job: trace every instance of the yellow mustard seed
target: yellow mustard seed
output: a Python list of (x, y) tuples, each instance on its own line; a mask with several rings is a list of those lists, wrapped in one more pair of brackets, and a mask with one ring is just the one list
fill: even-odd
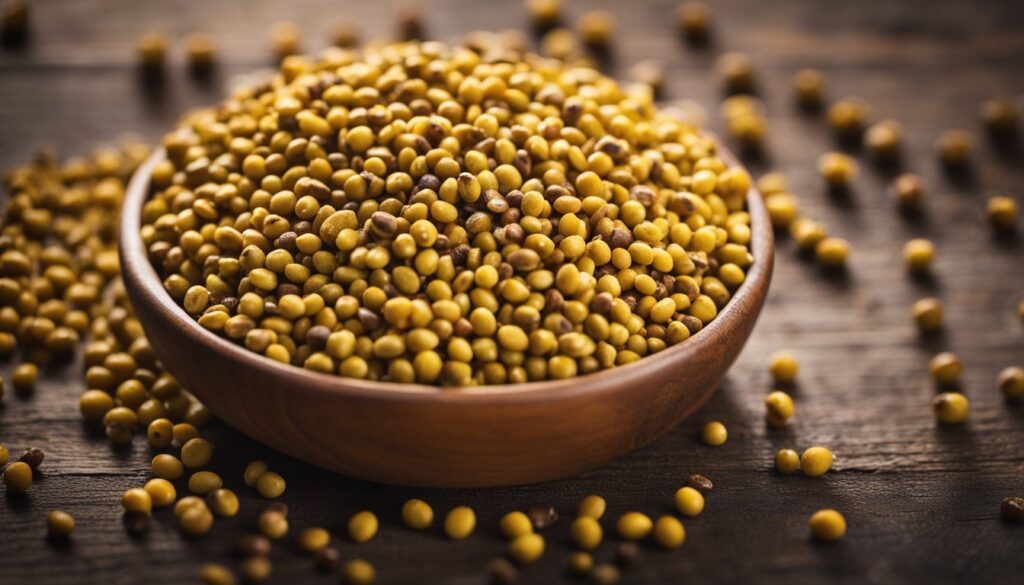
[(934, 356), (930, 361), (929, 366), (929, 370), (936, 383), (941, 386), (948, 386), (956, 384), (958, 382), (963, 371), (963, 363), (957, 355), (951, 352), (942, 352)]
[(330, 534), (326, 529), (319, 527), (312, 527), (302, 530), (297, 539), (296, 544), (301, 551), (308, 553), (314, 553), (328, 546), (330, 542)]
[(349, 520), (347, 528), (350, 539), (354, 542), (359, 543), (365, 543), (372, 539), (376, 534), (378, 530), (378, 521), (376, 515), (369, 511), (360, 511), (352, 516)]
[(836, 189), (843, 189), (848, 188), (855, 179), (859, 173), (859, 166), (856, 161), (851, 157), (842, 153), (834, 152), (828, 152), (819, 157), (818, 162), (818, 169), (821, 176), (829, 188)]
[(567, 565), (567, 569), (570, 574), (576, 576), (584, 576), (590, 573), (594, 566), (594, 561), (593, 556), (589, 553), (581, 551), (576, 551), (570, 554)]
[(202, 536), (208, 533), (212, 527), (213, 523), (213, 516), (207, 507), (194, 506), (187, 509), (179, 518), (179, 527), (186, 535), (194, 537)]
[(282, 495), (286, 489), (286, 483), (283, 477), (275, 472), (267, 472), (262, 474), (258, 479), (256, 485), (257, 491), (261, 497), (268, 499), (273, 499)]
[(988, 221), (995, 230), (999, 231), (1010, 232), (1016, 229), (1017, 225), (1018, 209), (1017, 203), (1012, 197), (1004, 195), (996, 195), (989, 198), (986, 205), (986, 210)]
[(1003, 97), (995, 97), (984, 101), (979, 108), (979, 114), (988, 131), (998, 137), (1016, 132), (1019, 116), (1016, 108), (1012, 102)]
[(121, 503), (127, 512), (146, 515), (150, 514), (152, 510), (153, 502), (150, 494), (144, 488), (131, 488), (122, 495)]
[(591, 550), (596, 549), (600, 544), (603, 536), (603, 532), (601, 527), (597, 520), (588, 516), (580, 516), (573, 521), (570, 528), (571, 535), (574, 542), (580, 549)]
[(924, 333), (930, 333), (938, 330), (942, 327), (944, 312), (942, 302), (937, 298), (931, 297), (928, 297), (917, 300), (912, 307), (912, 316), (919, 329)]
[(252, 583), (256, 583), (264, 581), (271, 575), (273, 567), (271, 562), (266, 556), (260, 555), (252, 555), (241, 562), (241, 572), (246, 582)]
[(776, 427), (782, 427), (786, 425), (792, 417), (795, 409), (793, 400), (787, 392), (777, 391), (769, 393), (765, 400), (766, 408), (766, 419), (769, 425)]
[(46, 522), (48, 533), (52, 538), (68, 538), (75, 529), (75, 521), (71, 514), (58, 510), (48, 513)]
[(157, 454), (152, 461), (152, 470), (157, 477), (167, 480), (177, 480), (184, 476), (184, 466), (178, 458), (169, 454)]
[(158, 418), (149, 423), (147, 430), (147, 438), (150, 445), (156, 448), (166, 448), (170, 446), (173, 440), (173, 424), (169, 419), (163, 418)]
[(513, 511), (504, 515), (499, 522), (499, 527), (503, 535), (509, 539), (514, 539), (525, 534), (533, 533), (533, 527), (530, 518), (524, 513), (520, 511)]
[(0, 444), (0, 470), (7, 464), (9, 457), (9, 451), (6, 446)]
[(647, 515), (639, 512), (627, 512), (618, 519), (617, 528), (619, 535), (626, 540), (635, 541), (641, 540), (647, 537), (650, 533), (653, 527), (653, 523)]
[(801, 69), (794, 75), (793, 82), (794, 91), (798, 105), (803, 108), (808, 110), (812, 110), (820, 108), (824, 101), (824, 96), (825, 80), (824, 76), (820, 71), (813, 69)]
[(19, 392), (24, 393), (32, 391), (37, 383), (39, 372), (38, 366), (34, 363), (26, 362), (16, 366), (13, 371), (11, 377), (14, 388)]
[(923, 272), (930, 268), (934, 258), (934, 244), (929, 240), (921, 238), (915, 238), (907, 242), (903, 249), (904, 256), (908, 269), (914, 272)]
[(949, 130), (942, 134), (936, 144), (936, 147), (940, 161), (946, 168), (954, 171), (962, 169), (969, 164), (973, 146), (973, 142), (970, 135), (966, 132), (962, 130)]
[(226, 518), (234, 517), (238, 512), (240, 505), (238, 497), (231, 489), (219, 488), (208, 493), (206, 498), (208, 508), (219, 517)]
[(286, 515), (280, 511), (274, 510), (266, 510), (259, 515), (258, 522), (260, 532), (269, 539), (276, 540), (282, 538), (288, 533), (289, 525)]
[(779, 351), (772, 354), (769, 364), (769, 371), (776, 383), (785, 385), (794, 383), (799, 369), (799, 363), (794, 355), (786, 351)]
[(158, 478), (149, 480), (145, 485), (143, 489), (149, 494), (152, 501), (152, 506), (159, 508), (170, 506), (175, 502), (177, 495), (174, 485), (169, 480)]
[(800, 467), (803, 474), (810, 477), (816, 477), (821, 476), (828, 472), (832, 466), (834, 457), (832, 452), (827, 448), (819, 446), (815, 446), (805, 450), (801, 456), (800, 461)]
[(968, 399), (962, 394), (958, 392), (945, 392), (936, 396), (932, 403), (932, 410), (935, 417), (942, 423), (952, 425), (961, 424), (966, 421), (970, 412), (970, 404)]
[(709, 33), (712, 12), (709, 6), (703, 2), (692, 1), (681, 4), (677, 9), (676, 14), (677, 26), (687, 40), (693, 43), (699, 43), (705, 41)]
[(841, 513), (833, 509), (824, 509), (816, 512), (809, 518), (809, 526), (813, 537), (819, 540), (827, 542), (833, 542), (839, 540), (845, 535), (847, 528), (846, 520)]
[(544, 539), (540, 534), (530, 533), (518, 537), (508, 544), (508, 556), (513, 560), (521, 565), (530, 564), (536, 561), (543, 555), (545, 548), (545, 543)]
[(578, 516), (586, 516), (598, 520), (603, 516), (606, 510), (606, 502), (604, 498), (598, 495), (587, 495), (580, 503), (578, 507)]
[(85, 420), (94, 423), (101, 421), (106, 414), (114, 407), (114, 402), (112, 397), (108, 393), (101, 390), (88, 390), (81, 395), (79, 403), (80, 412)]
[(233, 573), (227, 568), (222, 565), (213, 563), (209, 563), (202, 566), (200, 570), (199, 577), (200, 581), (205, 585), (235, 585), (236, 581)]
[(663, 548), (669, 550), (678, 548), (684, 544), (686, 535), (684, 524), (674, 517), (665, 515), (661, 517), (655, 522), (653, 530), (655, 541)]
[(32, 483), (33, 477), (33, 473), (31, 467), (27, 464), (20, 461), (9, 463), (3, 471), (3, 481), (8, 492), (15, 493), (22, 493), (28, 490)]
[(827, 119), (835, 135), (841, 139), (847, 139), (860, 133), (870, 115), (870, 110), (866, 102), (858, 97), (848, 97), (834, 103), (827, 112)]
[(834, 269), (843, 267), (846, 263), (849, 255), (849, 244), (846, 240), (836, 237), (826, 237), (819, 242), (815, 248), (816, 257), (823, 266)]
[(446, 516), (444, 524), (445, 533), (453, 540), (462, 540), (469, 537), (475, 528), (476, 520), (475, 512), (469, 506), (460, 506), (451, 510)]
[(192, 474), (189, 478), (188, 483), (188, 487), (191, 492), (201, 495), (205, 495), (215, 490), (220, 489), (223, 485), (223, 480), (218, 474), (208, 471), (199, 471)]
[(791, 449), (780, 449), (775, 455), (774, 459), (775, 467), (780, 473), (787, 474), (791, 474), (800, 469), (800, 458), (797, 452)]
[(674, 498), (676, 509), (685, 516), (694, 517), (701, 514), (705, 505), (705, 500), (701, 492), (694, 488), (689, 486), (684, 486), (676, 491)]
[(248, 464), (243, 473), (243, 479), (246, 486), (251, 487), (256, 487), (258, 481), (261, 476), (268, 471), (268, 467), (267, 463), (261, 460), (254, 460)]
[(185, 496), (176, 502), (173, 509), (175, 517), (179, 519), (190, 509), (195, 507), (202, 508), (208, 508), (204, 500), (196, 496)]
[(902, 139), (902, 126), (894, 120), (883, 120), (869, 127), (864, 136), (864, 143), (871, 155), (881, 161), (890, 161), (897, 158), (900, 154)]
[(1024, 368), (1016, 366), (1011, 366), (1002, 370), (997, 377), (996, 382), (996, 386), (1002, 393), (1007, 400), (1016, 400), (1024, 398)]
[(402, 510), (402, 518), (406, 526), (415, 530), (425, 530), (433, 523), (434, 515), (433, 509), (425, 501), (418, 499), (409, 499), (404, 504)]
[(368, 562), (361, 559), (354, 559), (345, 563), (342, 569), (344, 581), (347, 585), (371, 585), (375, 579), (375, 568)]
[(707, 423), (702, 427), (701, 436), (704, 443), (711, 446), (722, 446), (727, 440), (728, 436), (728, 432), (724, 424), (718, 421), (712, 421)]
[(184, 443), (181, 448), (181, 459), (185, 467), (192, 469), (200, 468), (208, 464), (212, 457), (213, 449), (213, 445), (205, 439), (199, 438), (193, 438)]

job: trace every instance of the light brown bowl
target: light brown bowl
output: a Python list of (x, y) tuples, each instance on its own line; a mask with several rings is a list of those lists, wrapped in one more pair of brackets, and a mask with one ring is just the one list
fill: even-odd
[[(274, 362), (203, 329), (170, 298), (147, 257), (139, 232), (142, 207), (148, 196), (149, 176), (164, 154), (158, 151), (137, 171), (128, 188), (120, 225), (119, 244), (123, 279), (138, 316), (155, 351), (166, 367), (220, 418), (250, 436), (288, 454), (347, 475), (386, 483), (423, 486), (476, 487), (531, 483), (571, 476), (652, 442), (709, 399), (750, 334), (767, 293), (773, 266), (773, 232), (761, 196), (753, 188), (748, 195), (754, 261), (745, 281), (716, 319), (689, 340), (631, 364), (568, 380), (453, 389), (342, 378)], [(723, 147), (720, 154), (732, 164), (739, 164)]]

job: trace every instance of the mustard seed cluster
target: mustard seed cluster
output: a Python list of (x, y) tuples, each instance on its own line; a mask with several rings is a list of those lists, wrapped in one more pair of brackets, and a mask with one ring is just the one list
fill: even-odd
[(162, 141), (168, 156), (152, 172), (152, 198), (144, 207), (142, 237), (169, 293), (199, 324), (273, 360), (352, 378), (447, 385), (499, 384), (571, 377), (631, 362), (686, 340), (713, 319), (744, 280), (752, 261), (750, 220), (744, 204), (751, 177), (718, 157), (715, 144), (695, 127), (658, 113), (648, 90), (628, 90), (594, 70), (509, 51), (447, 47), (438, 43), (406, 43), (357, 51), (330, 49), (318, 60), (290, 56), (270, 83), (239, 92), (218, 107), (193, 113)]

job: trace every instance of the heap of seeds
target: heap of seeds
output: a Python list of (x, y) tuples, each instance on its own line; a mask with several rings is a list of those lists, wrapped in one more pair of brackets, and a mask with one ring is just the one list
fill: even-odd
[(355, 52), (332, 48), (318, 61), (291, 56), (269, 84), (240, 92), (218, 107), (193, 114), (163, 140), (168, 157), (153, 169), (151, 199), (144, 207), (142, 237), (170, 295), (203, 326), (274, 360), (353, 378), (448, 385), (497, 384), (570, 377), (629, 363), (687, 339), (713, 319), (744, 280), (752, 261), (750, 220), (744, 205), (751, 177), (717, 157), (716, 144), (692, 126), (657, 112), (647, 91), (628, 91), (595, 70), (508, 52), (449, 48), (438, 43), (405, 43)]

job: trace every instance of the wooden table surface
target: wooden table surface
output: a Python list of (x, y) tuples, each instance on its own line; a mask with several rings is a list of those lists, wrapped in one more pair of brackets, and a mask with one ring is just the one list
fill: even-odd
[[(242, 497), (242, 512), (197, 541), (181, 538), (168, 511), (159, 512), (147, 536), (131, 540), (121, 524), (120, 493), (147, 480), (151, 450), (138, 438), (129, 450), (115, 450), (82, 425), (76, 400), (84, 388), (78, 363), (48, 373), (28, 399), (9, 393), (0, 409), (0, 441), (15, 452), (34, 445), (47, 451), (44, 471), (27, 496), (0, 501), (0, 583), (189, 583), (204, 561), (235, 563), (226, 555), (237, 535), (251, 528), (262, 504), (240, 481), (242, 467), (253, 458), (265, 458), (287, 478), (293, 528), (323, 524), (340, 535), (351, 512), (375, 510), (383, 522), (379, 536), (367, 545), (339, 544), (344, 559), (359, 556), (376, 564), (380, 583), (484, 583), (483, 567), (505, 549), (495, 524), (504, 511), (545, 504), (569, 516), (583, 495), (599, 492), (609, 500), (609, 519), (633, 508), (654, 515), (672, 513), (672, 495), (690, 473), (703, 473), (716, 483), (703, 515), (687, 521), (687, 543), (674, 553), (644, 547), (643, 562), (625, 573), (622, 583), (713, 582), (865, 583), (1020, 582), (1024, 564), (1024, 528), (999, 519), (1001, 498), (1024, 493), (1024, 407), (1007, 405), (993, 385), (1000, 369), (1024, 362), (1024, 327), (1014, 310), (1024, 295), (1024, 245), (1021, 238), (995, 240), (983, 220), (985, 195), (1002, 190), (1021, 199), (1024, 176), (1020, 151), (998, 152), (986, 141), (977, 118), (978, 104), (991, 95), (1024, 96), (1024, 9), (1017, 0), (987, 2), (870, 0), (855, 3), (715, 1), (715, 42), (706, 50), (686, 49), (673, 30), (674, 2), (566, 2), (572, 20), (590, 5), (608, 8), (619, 18), (613, 72), (622, 75), (630, 63), (657, 58), (667, 67), (666, 101), (692, 99), (709, 112), (709, 128), (721, 130), (714, 59), (721, 51), (738, 50), (752, 54), (770, 116), (767, 156), (751, 165), (756, 176), (772, 167), (785, 173), (806, 212), (854, 244), (849, 272), (841, 278), (824, 275), (781, 239), (773, 289), (754, 335), (722, 388), (708, 406), (655, 444), (577, 478), (541, 485), (474, 491), (419, 490), (368, 484), (323, 471), (273, 452), (219, 423), (207, 431), (218, 447), (213, 466)], [(28, 160), (44, 144), (68, 157), (127, 132), (155, 141), (183, 109), (217, 100), (228, 77), (270, 64), (265, 31), (274, 20), (293, 19), (309, 31), (308, 50), (324, 47), (330, 25), (347, 15), (375, 36), (391, 32), (394, 6), (387, 2), (41, 0), (32, 2), (32, 38), (26, 50), (0, 52), (0, 168)], [(800, 115), (793, 107), (789, 81), (796, 69), (811, 66), (826, 72), (830, 99), (857, 94), (869, 101), (876, 117), (902, 121), (906, 140), (905, 168), (922, 174), (929, 187), (926, 218), (913, 223), (900, 218), (885, 191), (889, 176), (866, 165), (850, 197), (827, 196), (814, 170), (817, 155), (835, 146), (820, 117)], [(191, 82), (175, 45), (163, 95), (154, 98), (141, 89), (132, 52), (137, 36), (151, 27), (179, 39), (193, 31), (208, 31), (219, 44), (222, 65), (212, 83)], [(467, 29), (527, 26), (520, 1), (434, 0), (426, 4), (428, 37), (456, 41)], [(962, 385), (974, 408), (968, 425), (938, 428), (928, 408), (935, 391), (927, 376), (927, 359), (945, 348), (957, 352), (967, 365)], [(479, 530), (467, 542), (449, 543), (437, 531), (417, 534), (399, 526), (400, 504), (410, 496), (426, 498), (440, 513), (457, 504), (471, 504), (479, 515)], [(771, 352), (791, 348), (802, 362), (795, 422), (784, 430), (770, 430), (763, 421), (763, 397), (772, 387), (765, 365)], [(950, 181), (937, 165), (932, 146), (942, 129), (963, 128), (975, 135), (977, 169), (970, 181)], [(834, 471), (821, 479), (779, 475), (772, 471), (772, 454), (780, 447), (804, 448), (824, 444), (838, 455)], [(522, 571), (524, 583), (566, 582), (562, 571), (570, 549), (567, 520), (548, 531), (549, 550), (540, 562)], [(932, 238), (938, 247), (933, 281), (924, 283), (907, 278), (900, 253), (905, 240), (920, 236)], [(946, 302), (947, 325), (944, 335), (922, 341), (908, 315), (912, 301), (933, 294)], [(842, 510), (850, 524), (847, 538), (835, 545), (819, 545), (808, 539), (807, 517), (822, 506)], [(270, 583), (338, 582), (314, 573), (311, 561), (278, 545)], [(57, 507), (75, 515), (79, 524), (71, 545), (59, 548), (46, 542), (44, 516)], [(731, 440), (721, 448), (705, 447), (694, 438), (700, 424), (714, 418), (727, 423)], [(595, 556), (609, 559), (615, 539), (608, 537)]]

